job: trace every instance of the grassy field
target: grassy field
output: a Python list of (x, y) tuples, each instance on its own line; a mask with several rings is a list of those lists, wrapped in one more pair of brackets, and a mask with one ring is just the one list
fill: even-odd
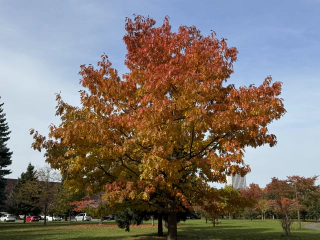
[[(166, 237), (160, 237), (156, 236), (157, 230), (156, 224), (152, 228), (151, 222), (147, 222), (140, 226), (133, 226), (129, 233), (115, 226), (113, 220), (100, 225), (96, 222), (82, 223), (78, 223), (74, 222), (70, 224), (66, 222), (49, 222), (46, 227), (41, 223), (0, 223), (0, 238), (8, 240), (17, 240), (21, 239), (25, 240), (66, 239), (78, 239), (89, 240), (94, 239), (127, 240), (131, 239), (135, 240), (166, 239)], [(178, 238), (182, 240), (204, 239), (209, 240), (253, 240), (283, 240), (287, 239), (294, 240), (300, 239), (315, 240), (320, 240), (320, 231), (309, 230), (303, 228), (298, 230), (296, 222), (293, 224), (290, 238), (282, 235), (282, 231), (278, 220), (264, 220), (266, 221), (256, 220), (252, 221), (248, 220), (221, 220), (221, 224), (215, 227), (210, 224), (206, 224), (204, 220), (189, 220), (178, 224)], [(163, 233), (167, 234), (165, 228)]]

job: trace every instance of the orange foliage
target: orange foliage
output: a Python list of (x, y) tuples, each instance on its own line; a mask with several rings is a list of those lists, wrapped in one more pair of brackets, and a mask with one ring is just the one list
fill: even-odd
[(252, 207), (256, 204), (258, 203), (261, 198), (262, 193), (262, 189), (260, 188), (258, 184), (251, 183), (253, 184), (250, 184), (249, 188), (239, 190), (242, 196), (246, 201), (248, 205)]
[(268, 200), (269, 209), (276, 213), (278, 213), (284, 215), (288, 214), (291, 211), (293, 211), (297, 209), (297, 205), (298, 205), (296, 201), (288, 198), (282, 198), (278, 200)]
[(196, 27), (181, 26), (177, 32), (172, 32), (167, 16), (160, 27), (155, 27), (154, 19), (137, 16), (132, 20), (127, 17), (125, 28), (127, 33), (123, 38), (127, 48), (125, 64), (129, 72), (120, 77), (105, 54), (97, 67), (82, 65), (80, 73), (82, 77), (80, 83), (85, 90), (80, 90), (81, 106), (77, 107), (67, 104), (57, 95), (57, 114), (62, 119), (59, 126), (50, 126), (49, 140), (37, 132), (31, 131), (35, 140), (32, 147), (39, 150), (46, 149), (46, 161), (66, 175), (68, 183), (77, 188), (83, 188), (87, 186), (94, 192), (105, 190), (110, 204), (127, 199), (138, 199), (144, 201), (152, 207), (166, 211), (171, 207), (179, 209), (180, 204), (189, 207), (195, 204), (194, 191), (200, 188), (211, 188), (206, 182), (224, 182), (226, 174), (245, 174), (251, 169), (243, 162), (244, 150), (246, 146), (257, 147), (265, 144), (276, 145), (276, 137), (268, 131), (267, 125), (280, 118), (285, 112), (280, 96), (282, 83), (273, 81), (269, 75), (260, 86), (237, 87), (226, 82), (233, 72), (233, 63), (237, 58), (237, 48), (228, 47), (225, 39), (218, 40), (213, 32), (205, 38)]

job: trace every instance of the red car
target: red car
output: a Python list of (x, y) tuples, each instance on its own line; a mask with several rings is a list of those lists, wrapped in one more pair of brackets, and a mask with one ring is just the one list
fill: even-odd
[(29, 216), (27, 217), (26, 218), (26, 222), (37, 222), (41, 219), (39, 217), (35, 216)]

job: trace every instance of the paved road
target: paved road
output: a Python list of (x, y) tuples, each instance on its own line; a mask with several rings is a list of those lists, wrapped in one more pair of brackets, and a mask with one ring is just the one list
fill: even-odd
[[(99, 219), (95, 218), (93, 218), (92, 221), (95, 222), (99, 222)], [(18, 219), (14, 222), (18, 222), (19, 223), (20, 222), (21, 223), (24, 221), (20, 219)], [(75, 222), (75, 219), (73, 218), (70, 220), (73, 222)], [(103, 222), (107, 222), (111, 220), (106, 220)], [(43, 222), (43, 220), (40, 220), (40, 222)], [(1, 221), (0, 224), (2, 223)], [(63, 219), (62, 221), (64, 221)]]
[(320, 228), (318, 227), (320, 224), (320, 223), (311, 223), (313, 224), (308, 224), (303, 227), (314, 230), (320, 231)]

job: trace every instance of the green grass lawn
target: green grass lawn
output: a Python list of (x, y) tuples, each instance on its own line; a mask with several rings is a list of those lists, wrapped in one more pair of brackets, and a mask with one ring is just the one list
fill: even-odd
[[(129, 233), (115, 226), (113, 220), (100, 225), (96, 222), (80, 223), (74, 222), (70, 224), (66, 222), (50, 222), (45, 226), (41, 223), (0, 223), (0, 238), (8, 240), (27, 240), (64, 239), (107, 239), (114, 240), (131, 239), (138, 240), (161, 239), (166, 239), (166, 237), (157, 237), (157, 225), (151, 227), (151, 222), (147, 222), (142, 225), (137, 227), (133, 226)], [(304, 228), (300, 229), (297, 228), (297, 223), (293, 224), (290, 238), (282, 236), (282, 229), (278, 220), (267, 220), (263, 221), (259, 220), (219, 220), (222, 222), (218, 226), (214, 227), (209, 223), (206, 224), (204, 220), (189, 220), (178, 224), (178, 238), (182, 240), (204, 239), (209, 240), (248, 240), (252, 239), (259, 240), (282, 240), (286, 239), (295, 240), (299, 239), (316, 240), (320, 240), (320, 231), (309, 230)], [(163, 233), (166, 235), (166, 228)]]

